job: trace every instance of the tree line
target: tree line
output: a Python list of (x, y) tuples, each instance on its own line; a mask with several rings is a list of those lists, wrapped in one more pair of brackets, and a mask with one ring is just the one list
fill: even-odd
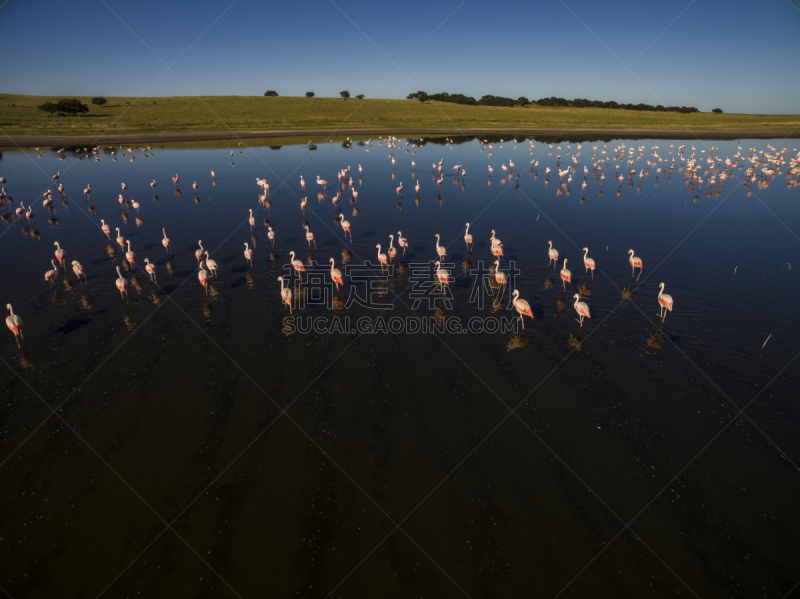
[[(556, 97), (543, 98), (532, 102), (523, 96), (516, 99), (491, 95), (484, 95), (479, 100), (463, 94), (450, 94), (445, 92), (432, 94), (428, 94), (422, 90), (407, 96), (408, 100), (417, 100), (424, 102), (431, 100), (465, 105), (515, 107), (532, 105), (547, 106), (559, 106), (584, 108), (588, 107), (648, 111), (692, 113), (700, 111), (696, 107), (652, 105), (642, 103), (636, 104), (626, 104), (613, 101), (607, 102), (577, 98), (572, 100)], [(723, 112), (719, 109), (714, 109), (714, 112)]]

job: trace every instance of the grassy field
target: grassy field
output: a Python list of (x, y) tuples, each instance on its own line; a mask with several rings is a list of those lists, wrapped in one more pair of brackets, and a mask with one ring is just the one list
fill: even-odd
[(663, 131), (713, 131), (761, 129), (787, 132), (800, 124), (800, 116), (782, 116), (698, 113), (688, 114), (645, 112), (593, 108), (589, 109), (531, 106), (519, 108), (468, 106), (437, 102), (421, 103), (416, 101), (373, 99), (366, 100), (323, 98), (227, 96), (140, 98), (110, 97), (104, 107), (92, 106), (88, 97), (78, 98), (91, 107), (87, 115), (72, 117), (50, 116), (36, 107), (47, 100), (56, 101), (61, 97), (32, 96), (0, 94), (0, 130), (7, 134), (76, 134), (213, 131), (226, 130), (297, 130), (341, 127), (350, 130), (369, 127), (438, 129), (455, 133), (461, 128), (479, 127), (575, 130), (584, 129)]

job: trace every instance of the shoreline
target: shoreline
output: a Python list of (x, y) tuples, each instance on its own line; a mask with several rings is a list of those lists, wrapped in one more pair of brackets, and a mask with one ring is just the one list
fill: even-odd
[(208, 131), (191, 131), (91, 134), (12, 134), (0, 133), (0, 146), (4, 148), (67, 145), (123, 144), (223, 140), (241, 140), (257, 138), (288, 137), (306, 137), (319, 143), (333, 136), (366, 136), (387, 135), (447, 137), (478, 135), (520, 135), (552, 138), (556, 141), (580, 137), (590, 141), (594, 139), (672, 139), (677, 140), (710, 139), (730, 140), (737, 139), (800, 139), (800, 128), (698, 130), (656, 129), (627, 128), (623, 129), (571, 129), (487, 128), (472, 127), (464, 129), (420, 127), (374, 127), (339, 129), (226, 130)]

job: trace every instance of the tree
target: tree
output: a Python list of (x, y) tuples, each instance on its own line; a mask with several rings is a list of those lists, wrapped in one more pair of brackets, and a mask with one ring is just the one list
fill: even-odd
[(527, 97), (522, 96), (517, 99), (518, 104), (521, 106), (526, 106), (530, 104), (531, 103)]
[(52, 102), (48, 101), (38, 106), (38, 109), (48, 113), (53, 114), (57, 111), (57, 105)]
[(56, 103), (46, 102), (39, 106), (38, 107), (39, 109), (52, 114), (56, 113), (74, 116), (81, 113), (85, 113), (89, 111), (89, 107), (81, 102), (76, 98), (72, 98), (68, 99), (61, 99)]
[(358, 94), (357, 96), (356, 94), (356, 99), (363, 100), (365, 96), (363, 95), (365, 94)]
[(278, 95), (279, 94), (275, 91), (273, 90), (269, 90), (264, 93), (264, 96), (269, 97), (277, 97)]
[(313, 98), (315, 95), (315, 93), (311, 91), (309, 91), (305, 93), (305, 97), (309, 98)]
[(103, 106), (107, 103), (107, 99), (103, 97), (95, 97), (91, 99), (92, 104), (93, 104), (99, 107)]
[(723, 112), (723, 110), (719, 108), (714, 108), (712, 111), (712, 113), (718, 114), (722, 114)]
[(349, 91), (344, 90), (346, 91), (341, 91), (340, 94), (341, 97), (346, 100), (350, 98), (350, 94)]

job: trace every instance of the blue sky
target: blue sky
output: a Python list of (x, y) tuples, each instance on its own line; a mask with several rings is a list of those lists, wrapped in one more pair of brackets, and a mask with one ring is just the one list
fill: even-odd
[(313, 91), (319, 96), (337, 96), (340, 89), (380, 98), (402, 98), (412, 91), (463, 93), (477, 97), (486, 94), (535, 99), (552, 95), (639, 103), (695, 106), (704, 111), (718, 106), (727, 112), (800, 114), (800, 0), (767, 0), (763, 2), (688, 0), (654, 2), (569, 0), (545, 2), (485, 2), (454, 0), (394, 3), (329, 0), (278, 2), (197, 0), (190, 2), (87, 0), (81, 2), (8, 0), (0, 9), (0, 34), (4, 47), (2, 92), (53, 95), (260, 95), (269, 88), (288, 96)]

